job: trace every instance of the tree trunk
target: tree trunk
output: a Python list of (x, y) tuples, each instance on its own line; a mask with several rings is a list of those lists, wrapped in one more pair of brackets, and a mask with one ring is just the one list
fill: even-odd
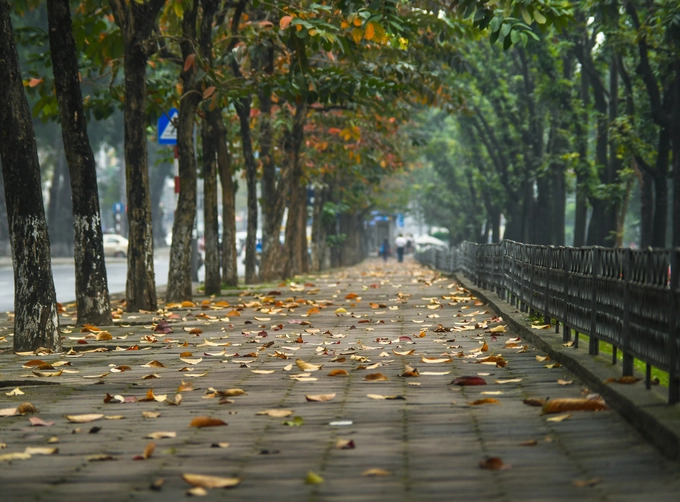
[(670, 129), (671, 141), (673, 152), (672, 165), (673, 187), (673, 226), (672, 247), (680, 247), (680, 59), (676, 59), (673, 65), (675, 76), (673, 87), (672, 111)]
[(69, 166), (72, 201), (77, 312), (78, 324), (111, 325), (112, 321), (104, 254), (95, 160), (89, 140), (79, 79), (76, 48), (72, 33), (72, 26), (69, 0), (52, 0), (47, 3), (51, 55), (65, 151)]
[(307, 105), (304, 101), (297, 104), (291, 132), (287, 133), (284, 142), (284, 147), (286, 162), (285, 168), (289, 175), (290, 198), (285, 233), (283, 278), (289, 277), (306, 272), (307, 267), (306, 252), (306, 183), (303, 177), (303, 171), (299, 160), (301, 147), (304, 137), (304, 125), (306, 121)]
[[(194, 121), (198, 105), (202, 97), (199, 84), (195, 79), (197, 71), (197, 64), (185, 64), (180, 73), (180, 79), (182, 83), (183, 93), (180, 103), (177, 133), (177, 140), (180, 190), (174, 219), (167, 287), (166, 302), (179, 302), (192, 299), (192, 234), (196, 218), (197, 184), (194, 138)], [(196, 22), (198, 2), (194, 0), (192, 9), (185, 9), (182, 24), (183, 37), (181, 42), (182, 58), (186, 62), (191, 57), (195, 57)]]
[(323, 270), (324, 266), (326, 251), (326, 229), (324, 223), (324, 215), (323, 208), (328, 197), (329, 187), (324, 185), (315, 187), (312, 223), (311, 248), (311, 258), (310, 271), (317, 272)]
[(125, 89), (124, 112), (125, 165), (126, 171), (126, 198), (128, 207), (127, 218), (129, 226), (128, 235), (129, 240), (126, 290), (127, 312), (135, 312), (139, 310), (156, 310), (157, 303), (153, 257), (153, 237), (149, 186), (146, 126), (147, 117), (146, 108), (146, 69), (148, 58), (148, 45), (158, 13), (164, 4), (164, 0), (152, 0), (142, 3), (119, 0), (109, 0), (116, 23), (120, 27), (124, 48), (124, 81)]
[(24, 90), (19, 62), (10, 19), (10, 9), (7, 0), (0, 0), (0, 82), (4, 83), (0, 97), (0, 149), (14, 271), (15, 312), (13, 346), (15, 352), (32, 351), (44, 347), (57, 351), (61, 350), (55, 292), (51, 267), (49, 240), (42, 196), (39, 160), (31, 116)]
[(211, 124), (208, 120), (204, 120), (202, 130), (203, 156), (204, 202), (205, 256), (205, 295), (219, 295), (221, 291), (219, 240), (216, 159), (217, 151), (216, 135)]
[(250, 121), (251, 97), (244, 97), (235, 101), (235, 106), (239, 119), (241, 137), (246, 175), (247, 187), (247, 226), (245, 272), (245, 283), (250, 284), (255, 283), (257, 279), (256, 270), (256, 235), (258, 223), (257, 178), (257, 167), (253, 153), (251, 133), (250, 132)]
[(2, 175), (2, 163), (0, 159), (0, 256), (11, 256), (10, 243), (9, 245), (10, 240), (7, 216), (5, 197), (5, 190), (4, 179)]
[(216, 135), (217, 151), (217, 158), (222, 195), (223, 212), (222, 259), (223, 274), (222, 279), (227, 286), (238, 286), (238, 281), (235, 216), (235, 188), (232, 176), (231, 158), (227, 145), (227, 135), (220, 109), (208, 112), (207, 118), (213, 125), (212, 129)]
[(654, 178), (652, 174), (641, 168), (640, 189), (640, 240), (639, 244), (641, 249), (645, 249), (651, 246), (653, 237), (654, 227), (654, 212), (655, 208), (654, 199)]

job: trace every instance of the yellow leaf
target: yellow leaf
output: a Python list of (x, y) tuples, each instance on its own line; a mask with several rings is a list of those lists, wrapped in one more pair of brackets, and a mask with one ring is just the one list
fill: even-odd
[(370, 23), (367, 23), (364, 35), (365, 40), (370, 40), (374, 37), (375, 33), (375, 31), (373, 23), (369, 22)]
[(236, 486), (240, 483), (240, 478), (227, 478), (214, 476), (195, 474), (182, 474), (181, 476), (184, 481), (193, 486), (209, 489), (218, 488), (228, 488)]
[(289, 15), (290, 16), (285, 16), (280, 19), (279, 25), (281, 30), (283, 30), (287, 29), (293, 19), (293, 17)]
[(360, 28), (354, 28), (352, 31), (352, 37), (355, 42), (355, 43), (359, 43), (362, 39), (364, 34), (364, 31)]

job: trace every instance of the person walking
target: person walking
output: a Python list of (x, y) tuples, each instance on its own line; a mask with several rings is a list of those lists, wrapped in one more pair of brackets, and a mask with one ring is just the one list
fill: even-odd
[(405, 248), (407, 244), (407, 239), (400, 232), (395, 240), (395, 244), (397, 253), (398, 262), (401, 263), (403, 262)]
[(386, 263), (390, 250), (389, 249), (389, 243), (387, 238), (385, 238), (380, 248), (379, 253), (383, 258), (383, 259)]

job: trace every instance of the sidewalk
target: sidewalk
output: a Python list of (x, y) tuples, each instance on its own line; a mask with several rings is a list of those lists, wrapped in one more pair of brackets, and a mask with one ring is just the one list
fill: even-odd
[[(679, 464), (666, 459), (613, 411), (579, 411), (541, 416), (541, 408), (523, 404), (525, 398), (581, 398), (590, 393), (575, 377), (522, 339), (498, 327), (508, 324), (458, 286), (409, 260), (404, 265), (372, 259), (357, 267), (311, 278), (306, 282), (209, 299), (195, 298), (198, 307), (171, 308), (162, 315), (128, 314), (99, 337), (70, 326), (70, 317), (61, 317), (66, 355), (12, 355), (10, 320), (0, 317), (0, 411), (30, 401), (39, 413), (0, 418), (0, 458), (35, 447), (59, 448), (53, 455), (30, 454), (26, 459), (0, 460), (2, 500), (79, 500), (95, 496), (97, 500), (184, 500), (190, 487), (181, 477), (182, 473), (238, 478), (240, 485), (227, 489), (207, 489), (207, 499), (348, 501), (533, 500), (677, 501), (680, 490)], [(188, 427), (198, 416), (223, 420), (228, 426)], [(482, 377), (488, 385), (460, 386), (449, 383), (462, 376)], [(56, 369), (28, 370), (21, 365), (38, 358)], [(104, 415), (92, 422), (70, 423), (65, 415)], [(154, 325), (165, 317), (173, 332), (154, 331)], [(153, 440), (147, 436), (156, 432), (176, 433), (174, 437)], [(501, 363), (481, 360), (502, 354)], [(31, 426), (37, 417), (51, 426)], [(6, 396), (17, 387), (26, 394)], [(482, 399), (498, 401), (469, 405)]]

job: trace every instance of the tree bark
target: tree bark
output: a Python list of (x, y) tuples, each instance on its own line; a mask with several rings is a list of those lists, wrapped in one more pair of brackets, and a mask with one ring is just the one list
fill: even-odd
[(217, 151), (216, 135), (211, 124), (208, 120), (204, 120), (202, 130), (203, 156), (204, 202), (205, 256), (204, 264), (205, 270), (205, 295), (218, 295), (221, 291), (219, 240), (216, 159)]
[(179, 302), (192, 299), (192, 268), (191, 264), (192, 250), (192, 234), (196, 217), (197, 191), (197, 182), (194, 140), (194, 121), (198, 105), (202, 98), (200, 83), (195, 80), (197, 72), (197, 63), (187, 64), (191, 57), (196, 58), (195, 46), (198, 0), (194, 0), (192, 8), (185, 10), (182, 22), (182, 41), (180, 45), (185, 66), (180, 73), (180, 79), (182, 83), (183, 93), (180, 103), (177, 133), (177, 140), (180, 190), (174, 220), (167, 285), (166, 302)]
[(4, 83), (0, 97), (0, 149), (14, 271), (15, 312), (13, 346), (15, 352), (35, 350), (44, 347), (57, 351), (61, 350), (59, 323), (50, 257), (50, 248), (41, 189), (40, 169), (36, 143), (30, 112), (24, 91), (19, 61), (10, 18), (10, 10), (7, 0), (0, 0), (0, 82)]
[(153, 257), (153, 237), (149, 186), (147, 140), (146, 133), (146, 67), (151, 48), (149, 41), (157, 16), (165, 2), (164, 0), (150, 0), (143, 4), (121, 0), (109, 0), (116, 23), (120, 27), (124, 46), (125, 99), (124, 103), (126, 188), (129, 245), (126, 290), (126, 310), (131, 313), (140, 310), (156, 310), (157, 303)]
[(231, 158), (227, 145), (227, 139), (226, 128), (223, 121), (221, 111), (215, 110), (208, 113), (208, 120), (212, 122), (214, 131), (216, 135), (217, 151), (217, 159), (222, 195), (223, 210), (222, 214), (223, 224), (222, 247), (222, 256), (223, 282), (228, 286), (238, 286), (238, 280), (236, 243), (235, 208), (235, 188), (232, 176)]
[(2, 163), (0, 159), (0, 256), (11, 256), (11, 252), (9, 244), (10, 240), (5, 199), (5, 190), (4, 179), (2, 175)]
[(310, 270), (315, 273), (323, 270), (325, 261), (327, 248), (326, 241), (326, 229), (324, 223), (324, 213), (323, 209), (328, 197), (329, 189), (327, 185), (317, 185), (315, 189), (312, 222), (311, 249), (311, 257)]
[(111, 325), (112, 321), (106, 272), (97, 182), (96, 165), (88, 134), (79, 79), (76, 48), (72, 33), (72, 25), (69, 0), (50, 0), (47, 4), (51, 55), (65, 151), (69, 167), (72, 199), (77, 316), (78, 324), (88, 323), (103, 326)]
[(306, 183), (303, 177), (303, 171), (299, 159), (301, 146), (304, 138), (304, 126), (307, 114), (307, 103), (303, 101), (296, 105), (292, 128), (286, 135), (284, 142), (285, 161), (286, 163), (284, 168), (289, 174), (290, 197), (285, 232), (283, 278), (303, 273), (306, 271), (306, 211)]

